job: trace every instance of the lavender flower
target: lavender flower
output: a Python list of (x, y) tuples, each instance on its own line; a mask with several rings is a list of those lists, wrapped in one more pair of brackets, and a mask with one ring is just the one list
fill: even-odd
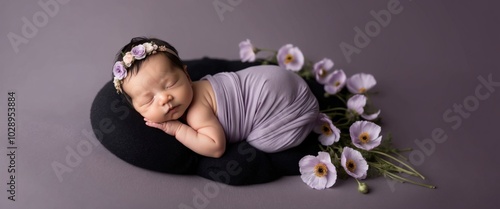
[(315, 132), (322, 135), (319, 136), (319, 140), (322, 145), (327, 146), (331, 145), (335, 142), (338, 142), (340, 138), (340, 130), (336, 127), (333, 124), (331, 120), (326, 114), (322, 113), (320, 113), (318, 123), (314, 129), (314, 133)]
[(277, 59), (279, 66), (288, 70), (295, 71), (295, 72), (299, 71), (302, 67), (304, 63), (304, 57), (302, 53), (298, 47), (295, 47), (291, 44), (286, 44), (279, 49), (277, 55)]
[(347, 81), (347, 87), (350, 92), (354, 94), (360, 94), (364, 93), (376, 85), (376, 81), (372, 74), (367, 74), (363, 73), (359, 73), (350, 77)]
[(329, 73), (331, 69), (334, 65), (333, 61), (327, 58), (325, 58), (320, 61), (314, 64), (313, 71), (315, 75), (316, 81), (321, 84), (327, 84), (328, 80), (327, 80)]
[(144, 47), (141, 43), (141, 45), (134, 46), (131, 51), (132, 55), (133, 55), (135, 60), (140, 60), (144, 58), (145, 58), (146, 54), (145, 45)]
[(369, 167), (366, 161), (363, 157), (360, 152), (349, 147), (344, 147), (341, 158), (341, 164), (346, 172), (348, 174), (354, 178), (358, 179), (362, 179), (366, 178), (367, 172)]
[(353, 144), (357, 147), (364, 150), (370, 150), (380, 145), (382, 138), (380, 134), (382, 128), (376, 124), (372, 122), (366, 121), (357, 121), (351, 125), (349, 129), (351, 138)]
[(242, 62), (251, 62), (255, 61), (256, 57), (255, 50), (249, 39), (246, 40), (239, 43), (240, 52), (240, 57)]
[(373, 120), (377, 118), (381, 111), (379, 110), (375, 113), (368, 115), (364, 113), (364, 108), (366, 104), (366, 96), (365, 96), (361, 94), (357, 94), (353, 96), (347, 101), (347, 105), (348, 109), (355, 113), (359, 115), (363, 118), (367, 120)]
[(319, 152), (317, 157), (310, 155), (304, 156), (299, 162), (300, 171), (301, 175), (301, 179), (309, 186), (315, 189), (320, 190), (327, 188), (329, 188), (335, 184), (337, 177), (337, 173), (335, 168), (331, 161), (330, 155), (326, 152)]
[(113, 67), (113, 74), (115, 79), (121, 80), (127, 76), (127, 71), (124, 66), (122, 62), (120, 61), (116, 61)]
[(334, 95), (340, 91), (345, 85), (346, 81), (346, 76), (343, 70), (341, 68), (340, 70), (336, 70), (328, 75), (326, 81), (327, 79), (327, 81), (324, 87), (324, 90), (328, 93), (332, 95)]

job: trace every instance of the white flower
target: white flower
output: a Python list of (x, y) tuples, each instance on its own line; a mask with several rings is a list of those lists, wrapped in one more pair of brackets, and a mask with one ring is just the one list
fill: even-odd
[(154, 50), (153, 44), (151, 43), (144, 43), (143, 45), (145, 48), (146, 53), (149, 54)]
[(363, 73), (359, 73), (350, 77), (347, 81), (347, 87), (350, 92), (354, 94), (360, 94), (364, 93), (376, 85), (376, 81), (372, 74), (367, 74)]
[(133, 61), (134, 61), (134, 57), (131, 52), (127, 52), (123, 57), (123, 62), (126, 67), (130, 67), (131, 66)]

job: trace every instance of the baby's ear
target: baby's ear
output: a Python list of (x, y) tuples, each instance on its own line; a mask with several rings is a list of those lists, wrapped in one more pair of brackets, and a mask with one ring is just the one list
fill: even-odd
[(183, 68), (183, 70), (190, 82), (192, 82), (192, 81), (189, 74), (187, 70), (187, 65), (184, 65)]

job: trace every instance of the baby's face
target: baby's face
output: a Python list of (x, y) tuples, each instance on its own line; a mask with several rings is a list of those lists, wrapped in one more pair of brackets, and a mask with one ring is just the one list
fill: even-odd
[(166, 56), (159, 54), (149, 56), (142, 64), (138, 73), (133, 76), (131, 72), (124, 81), (122, 85), (123, 90), (131, 97), (133, 107), (144, 117), (156, 123), (179, 119), (185, 112), (188, 108), (192, 100), (193, 92), (190, 79), (187, 75), (186, 69), (175, 68)]

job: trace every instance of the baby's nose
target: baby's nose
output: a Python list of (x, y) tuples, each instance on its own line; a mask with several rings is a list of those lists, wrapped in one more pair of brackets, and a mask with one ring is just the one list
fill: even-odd
[(162, 97), (165, 99), (161, 100), (161, 105), (163, 106), (168, 105), (168, 104), (172, 99), (173, 101), (173, 97), (170, 95), (166, 95), (168, 96)]

